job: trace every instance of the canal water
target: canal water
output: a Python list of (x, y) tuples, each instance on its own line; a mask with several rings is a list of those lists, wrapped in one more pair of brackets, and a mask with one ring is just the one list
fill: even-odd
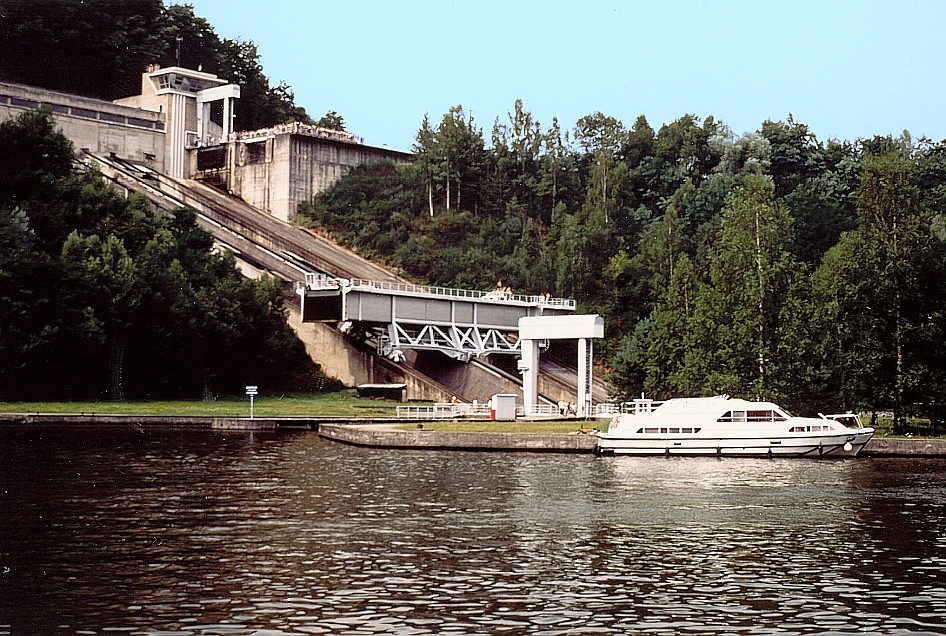
[(0, 532), (0, 632), (14, 634), (282, 635), (287, 634), (851, 634), (946, 634), (946, 461), (930, 459), (788, 460), (692, 458), (598, 458), (588, 455), (373, 450), (335, 444), (310, 433), (252, 433), (142, 427), (52, 427), (6, 427), (0, 430), (2, 525)]

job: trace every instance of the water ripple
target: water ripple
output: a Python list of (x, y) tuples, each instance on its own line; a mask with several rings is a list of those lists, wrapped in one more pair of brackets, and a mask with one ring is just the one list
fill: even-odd
[(27, 427), (0, 431), (4, 531), (0, 540), (0, 633), (224, 635), (345, 634), (587, 634), (626, 632), (646, 634), (946, 634), (946, 463), (941, 460), (796, 461), (636, 458), (595, 459), (589, 456), (437, 452), (388, 452), (330, 444), (311, 434), (228, 433), (130, 428)]

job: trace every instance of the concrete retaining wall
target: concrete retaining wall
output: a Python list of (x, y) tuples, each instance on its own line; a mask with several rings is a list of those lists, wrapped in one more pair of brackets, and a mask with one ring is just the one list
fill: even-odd
[(26, 110), (33, 110), (41, 104), (49, 106), (53, 111), (55, 120), (64, 135), (72, 141), (76, 148), (87, 148), (94, 152), (107, 156), (111, 153), (122, 159), (145, 165), (153, 170), (160, 170), (164, 167), (165, 151), (165, 115), (95, 99), (65, 94), (40, 88), (0, 82), (0, 121), (16, 117)]
[(373, 372), (374, 364), (369, 354), (359, 351), (344, 339), (343, 335), (326, 324), (320, 323), (303, 323), (299, 311), (293, 306), (289, 306), (288, 322), (305, 346), (310, 357), (321, 366), (326, 375), (340, 380), (345, 386), (352, 387), (376, 381)]
[(872, 438), (858, 456), (865, 457), (946, 457), (946, 439), (885, 438)]
[(0, 424), (93, 425), (115, 425), (126, 426), (131, 425), (154, 426), (184, 426), (192, 428), (206, 428), (224, 430), (271, 430), (279, 428), (317, 428), (318, 424), (313, 420), (305, 418), (255, 418), (221, 417), (148, 416), (85, 414), (9, 414), (0, 414)]
[(565, 434), (506, 433), (451, 433), (430, 431), (421, 429), (399, 430), (393, 425), (354, 426), (330, 424), (319, 424), (319, 436), (336, 441), (360, 446), (397, 448), (470, 450), (477, 451), (512, 451), (589, 453), (598, 440), (595, 435)]
[[(266, 135), (256, 140), (232, 142), (239, 147), (231, 153), (229, 190), (252, 205), (284, 221), (288, 221), (296, 215), (299, 204), (311, 201), (315, 195), (333, 184), (355, 167), (386, 160), (401, 163), (410, 161), (411, 157), (409, 153), (296, 133), (276, 128), (258, 131)], [(248, 150), (247, 146), (258, 146), (255, 152)]]

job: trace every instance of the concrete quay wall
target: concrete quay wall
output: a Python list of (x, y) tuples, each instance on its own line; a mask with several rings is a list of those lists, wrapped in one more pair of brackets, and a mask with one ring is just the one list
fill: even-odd
[(859, 457), (946, 457), (946, 439), (891, 438), (872, 438), (860, 453)]
[(442, 450), (511, 451), (571, 453), (590, 453), (597, 441), (597, 436), (585, 434), (492, 433), (453, 433), (432, 431), (421, 429), (401, 430), (392, 425), (376, 425), (358, 426), (321, 423), (319, 427), (320, 436), (335, 441), (360, 446), (411, 449)]
[(0, 413), (0, 425), (30, 424), (53, 425), (159, 426), (201, 428), (224, 430), (270, 430), (290, 428), (298, 428), (313, 429), (318, 427), (318, 423), (312, 418), (264, 418), (172, 416), (85, 414), (32, 414)]

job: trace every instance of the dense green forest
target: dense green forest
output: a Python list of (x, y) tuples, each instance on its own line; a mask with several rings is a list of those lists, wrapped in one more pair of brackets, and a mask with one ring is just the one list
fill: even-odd
[[(281, 284), (275, 280), (248, 281), (241, 276), (231, 256), (212, 253), (212, 236), (197, 227), (193, 211), (182, 209), (169, 218), (155, 215), (145, 198), (126, 199), (110, 189), (96, 173), (74, 163), (73, 149), (46, 113), (34, 113), (0, 124), (0, 399), (196, 397), (239, 393), (246, 384), (258, 384), (267, 392), (339, 389), (337, 381), (324, 379), (286, 323)], [(344, 130), (344, 119), (332, 110), (316, 123), (295, 102), (289, 85), (271, 86), (262, 69), (254, 43), (224, 39), (188, 5), (165, 5), (161, 0), (0, 0), (0, 79), (104, 99), (139, 94), (142, 72), (152, 63), (198, 68), (240, 84), (242, 96), (236, 107), (236, 128), (253, 129), (296, 120)]]
[[(772, 398), (803, 411), (846, 409), (893, 410), (898, 417), (941, 409), (946, 396), (946, 141), (881, 136), (853, 141), (819, 141), (803, 123), (766, 120), (755, 133), (737, 136), (715, 118), (685, 115), (655, 131), (642, 115), (630, 127), (602, 113), (589, 114), (564, 131), (556, 120), (544, 128), (518, 101), (508, 116), (495, 121), (488, 136), (459, 105), (434, 123), (425, 117), (416, 136), (414, 163), (403, 166), (384, 164), (356, 169), (296, 217), (420, 282), (468, 288), (492, 289), (499, 280), (516, 291), (574, 297), (583, 311), (603, 314), (607, 338), (598, 348), (618, 397), (714, 394)], [(103, 372), (114, 396), (122, 384), (144, 395), (225, 385), (239, 375), (240, 362), (227, 371), (218, 356), (250, 331), (204, 332), (206, 318), (184, 312), (185, 306), (254, 314), (261, 324), (280, 313), (275, 292), (265, 284), (238, 283), (224, 257), (206, 255), (209, 242), (183, 211), (172, 220), (155, 218), (137, 198), (123, 203), (91, 174), (66, 170), (64, 144), (47, 130), (41, 137), (57, 151), (8, 170), (15, 154), (2, 155), (5, 179), (0, 185), (0, 295), (0, 391), (37, 391), (43, 383), (37, 360), (55, 364), (58, 390), (77, 395), (101, 390)], [(0, 79), (109, 99), (138, 93), (141, 72), (149, 62), (200, 68), (242, 85), (236, 121), (239, 130), (294, 120), (313, 123), (285, 83), (270, 86), (253, 43), (222, 38), (187, 5), (165, 5), (159, 0), (0, 0)], [(159, 244), (167, 261), (187, 270), (190, 305), (170, 292), (164, 305), (148, 308), (127, 276), (146, 276)], [(221, 308), (215, 285), (256, 298), (260, 309)], [(159, 386), (136, 376), (136, 362), (152, 358), (168, 369)], [(123, 337), (133, 323), (145, 335), (140, 351)], [(40, 124), (20, 122), (3, 129), (11, 139)], [(332, 110), (316, 124), (344, 129), (344, 120)], [(29, 197), (10, 190), (18, 179), (33, 179)], [(102, 372), (84, 374), (83, 350)], [(164, 337), (175, 344), (159, 351), (152, 345)], [(163, 323), (160, 311), (184, 311)], [(159, 276), (142, 289), (163, 289)], [(156, 318), (151, 326), (133, 322), (147, 315)], [(178, 271), (156, 268), (163, 277)]]
[(268, 392), (337, 388), (337, 382), (324, 380), (287, 323), (281, 282), (273, 279), (250, 280), (243, 277), (230, 253), (214, 253), (212, 235), (196, 226), (196, 213), (181, 208), (171, 217), (155, 215), (149, 201), (138, 194), (127, 199), (109, 186), (98, 173), (75, 162), (74, 147), (57, 129), (49, 112), (33, 111), (0, 123), (0, 399), (205, 397), (218, 394), (238, 394), (246, 384), (258, 384)]
[(565, 132), (556, 121), (544, 129), (518, 101), (506, 121), (495, 120), (488, 143), (481, 128), (458, 105), (434, 125), (425, 118), (416, 136), (415, 161), (408, 166), (378, 165), (356, 169), (297, 216), (371, 257), (385, 261), (413, 279), (439, 285), (489, 290), (499, 281), (523, 293), (548, 293), (577, 299), (580, 310), (605, 316), (604, 365), (621, 398), (646, 393), (654, 398), (719, 394), (770, 398), (804, 411), (858, 408), (895, 411), (898, 415), (935, 409), (946, 397), (946, 142), (887, 136), (850, 142), (818, 141), (805, 125), (792, 120), (763, 122), (758, 132), (737, 137), (715, 118), (687, 115), (655, 131), (641, 115), (629, 129), (616, 119), (594, 112)]
[(241, 86), (241, 97), (235, 105), (235, 126), (237, 130), (252, 130), (290, 121), (296, 121), (344, 130), (344, 120), (332, 110), (315, 123), (295, 100), (291, 87), (283, 81), (273, 87), (263, 71), (254, 42), (220, 38), (205, 19), (195, 16), (192, 5), (165, 5), (161, 0), (0, 0), (0, 80), (30, 85), (108, 100), (140, 94), (141, 75), (149, 64), (157, 63), (164, 67), (177, 65), (214, 74)]

